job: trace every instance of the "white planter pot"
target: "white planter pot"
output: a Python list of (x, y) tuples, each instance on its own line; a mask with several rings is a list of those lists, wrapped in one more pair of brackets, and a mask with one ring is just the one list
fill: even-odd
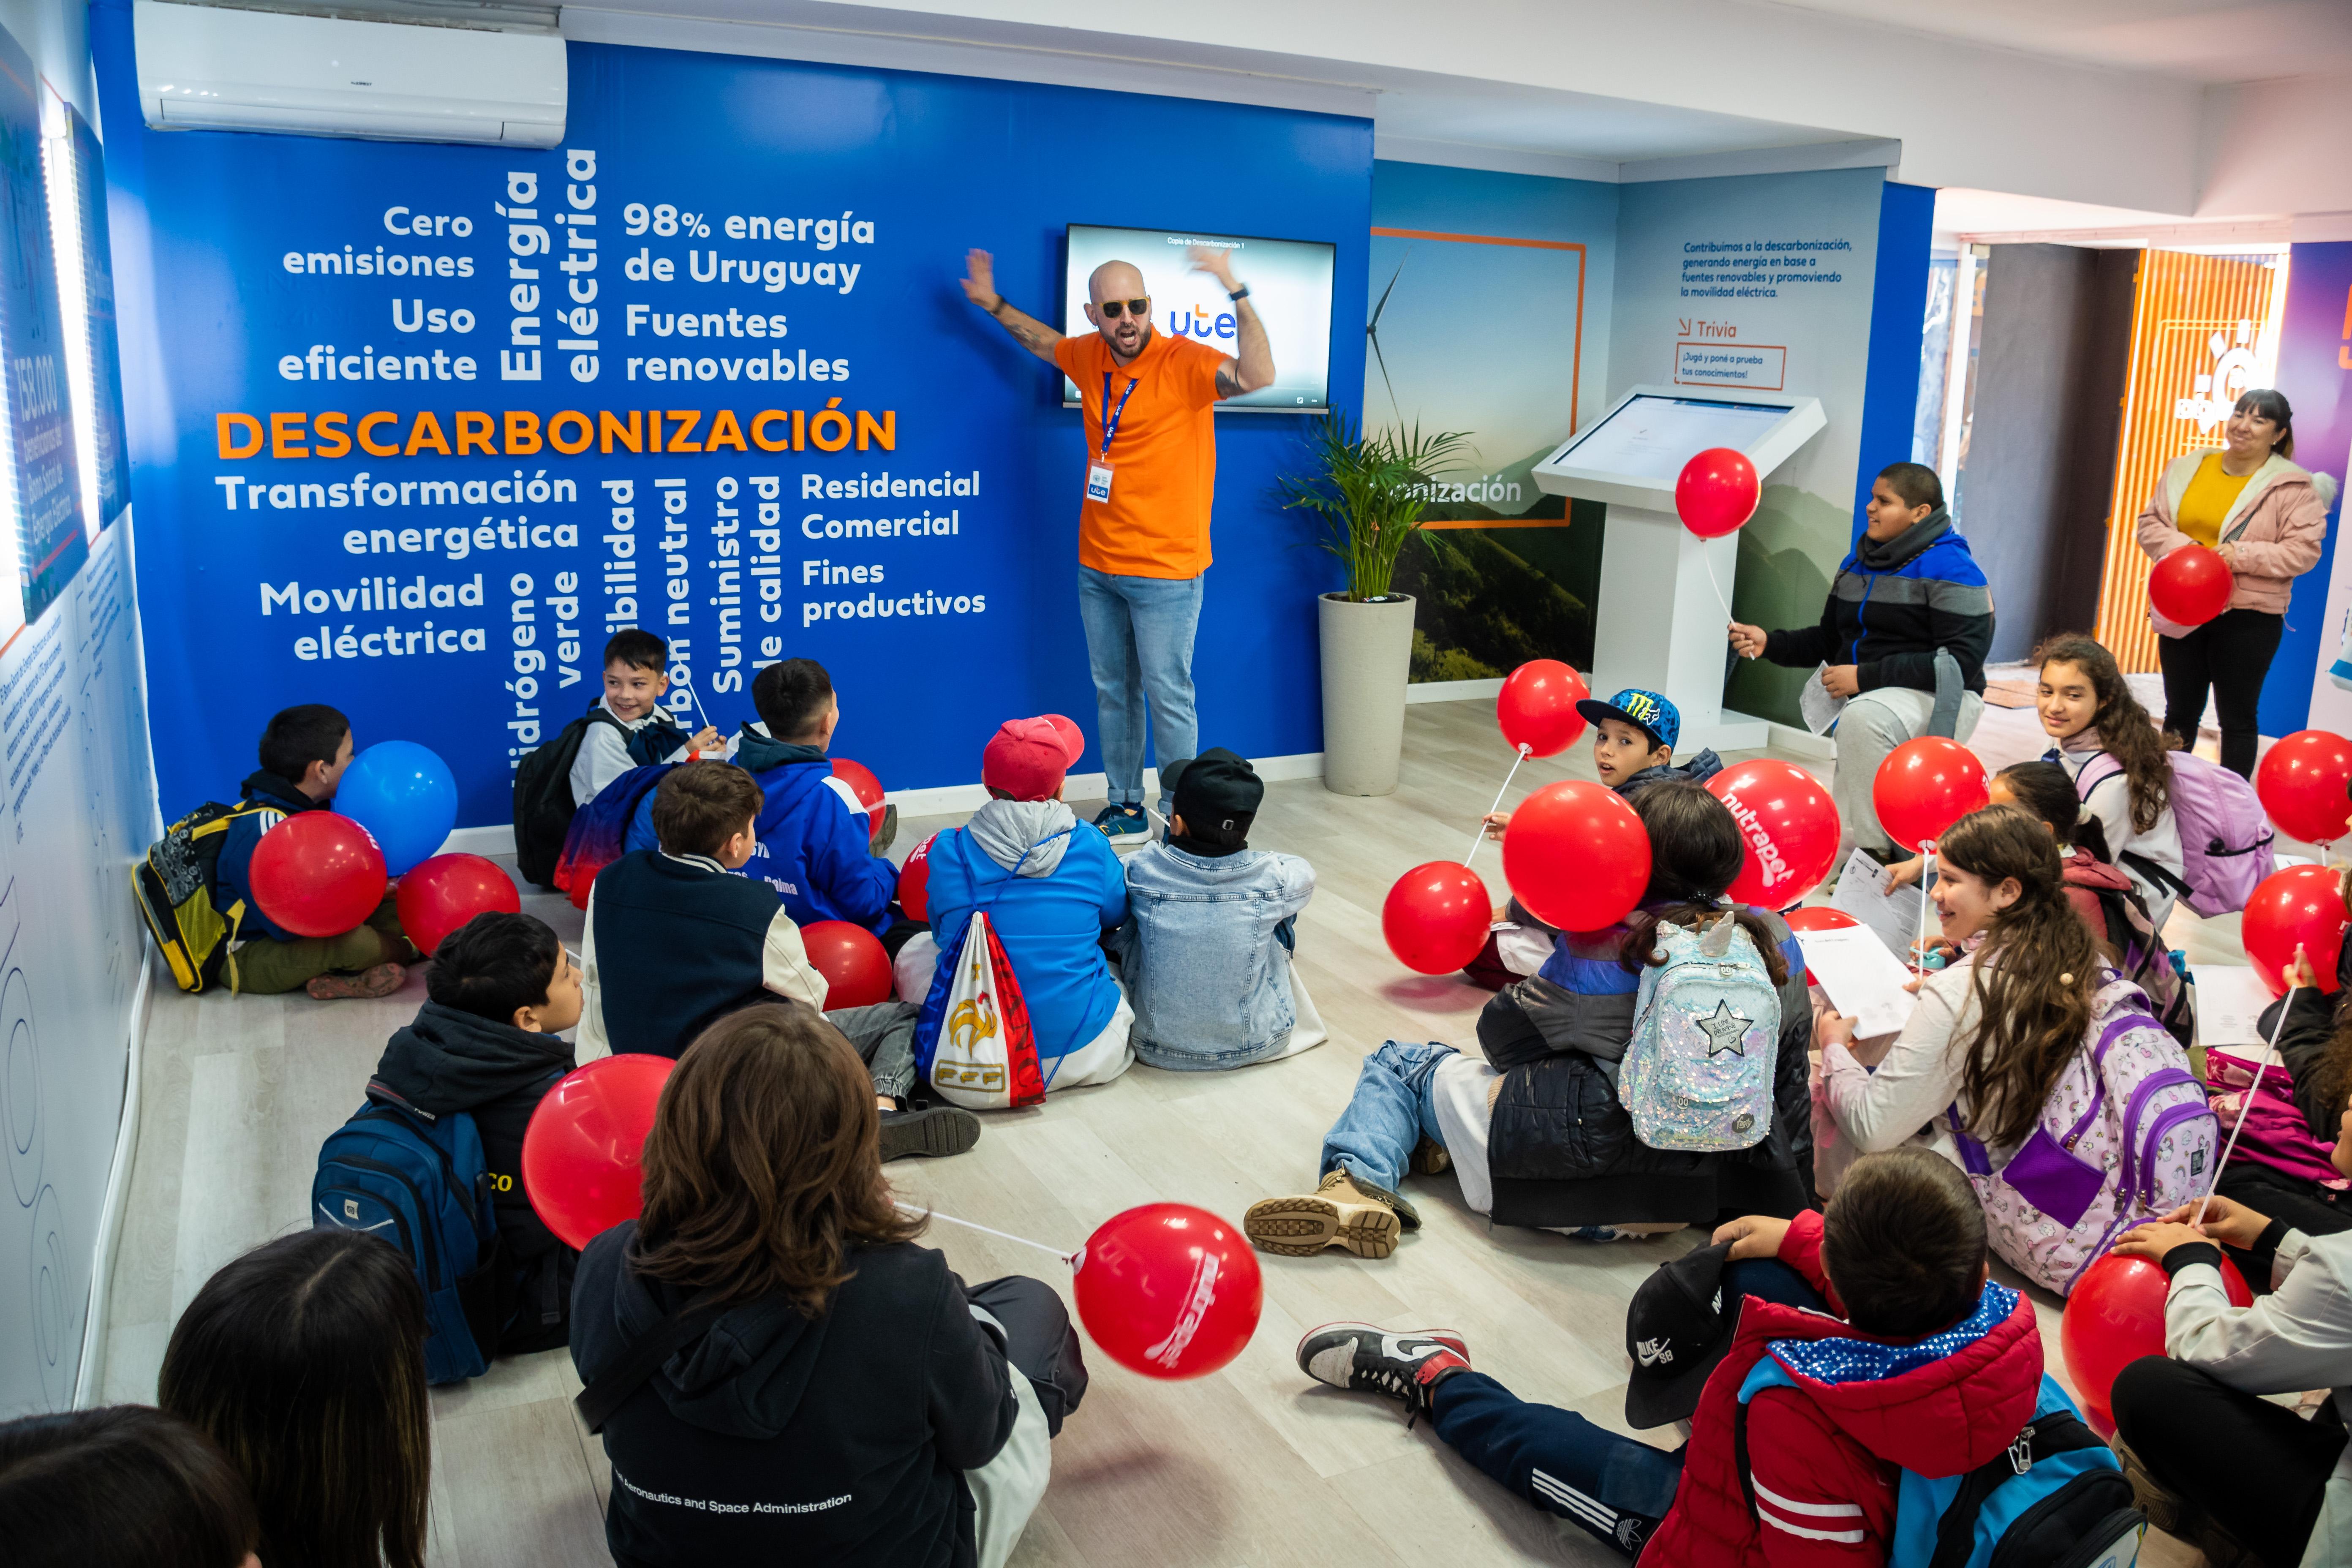
[(1392, 595), (1384, 602), (1349, 602), (1343, 595), (1327, 594), (1318, 600), (1324, 749), (1324, 783), (1331, 792), (1354, 795), (1385, 795), (1398, 787), (1415, 605), (1412, 595)]

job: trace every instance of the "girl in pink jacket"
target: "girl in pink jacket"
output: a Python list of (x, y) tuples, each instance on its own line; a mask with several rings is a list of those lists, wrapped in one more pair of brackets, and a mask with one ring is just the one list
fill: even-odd
[(2225, 427), (2227, 449), (2188, 453), (2171, 461), (2137, 521), (2137, 542), (2153, 561), (2191, 542), (2216, 549), (2234, 574), (2234, 588), (2224, 614), (2197, 627), (2185, 627), (2152, 611), (2166, 691), (2165, 728), (2186, 748), (2194, 746), (2210, 689), (2219, 719), (2222, 765), (2250, 778), (2256, 759), (2258, 702), (2270, 663), (2280, 643), (2294, 579), (2317, 564), (2335, 483), (2293, 464), (2292, 406), (2273, 389), (2250, 389), (2239, 398)]

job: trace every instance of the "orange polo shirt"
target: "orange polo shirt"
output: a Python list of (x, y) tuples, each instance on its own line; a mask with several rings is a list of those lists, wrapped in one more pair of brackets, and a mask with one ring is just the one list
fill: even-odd
[(1202, 344), (1154, 331), (1140, 353), (1125, 366), (1117, 365), (1099, 333), (1064, 337), (1055, 349), (1055, 361), (1080, 390), (1088, 468), (1101, 455), (1106, 371), (1110, 374), (1109, 409), (1122, 409), (1108, 458), (1114, 479), (1107, 503), (1085, 499), (1084, 475), (1076, 476), (1081, 500), (1080, 563), (1106, 574), (1170, 579), (1198, 577), (1212, 563), (1210, 531), (1215, 464), (1213, 409), (1219, 399), (1214, 379), (1227, 357)]

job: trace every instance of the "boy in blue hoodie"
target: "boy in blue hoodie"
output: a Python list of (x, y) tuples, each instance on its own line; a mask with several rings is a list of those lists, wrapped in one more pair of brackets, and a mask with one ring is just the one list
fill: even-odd
[(237, 942), (228, 959), (233, 989), (269, 995), (301, 988), (320, 1000), (383, 996), (399, 989), (405, 980), (404, 965), (421, 956), (399, 927), (394, 894), (388, 890), (375, 911), (351, 931), (327, 938), (299, 936), (271, 921), (252, 895), (249, 865), (263, 835), (294, 814), (328, 807), (354, 752), (350, 722), (339, 710), (323, 704), (305, 704), (280, 711), (271, 719), (258, 744), (259, 769), (242, 784), (243, 804), (263, 808), (236, 817), (225, 831), (215, 871), (214, 903), (225, 915), (243, 905), (235, 923)]
[(773, 884), (793, 921), (803, 925), (843, 920), (881, 934), (893, 925), (898, 868), (873, 849), (877, 837), (867, 810), (846, 782), (835, 775), (827, 752), (841, 716), (838, 699), (826, 669), (814, 659), (793, 658), (761, 669), (751, 693), (760, 721), (743, 725), (735, 760), (759, 781), (766, 801), (757, 824), (760, 850), (745, 873)]

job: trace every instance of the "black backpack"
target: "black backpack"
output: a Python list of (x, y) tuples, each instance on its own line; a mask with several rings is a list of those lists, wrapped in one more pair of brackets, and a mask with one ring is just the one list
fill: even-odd
[(590, 725), (601, 721), (626, 731), (600, 703), (587, 714), (566, 724), (552, 740), (523, 755), (517, 767), (513, 789), (513, 823), (518, 868), (526, 880), (553, 891), (553, 877), (576, 809), (568, 778)]
[[(1939, 1519), (1936, 1546), (1927, 1568), (2123, 1568), (2133, 1561), (2147, 1521), (2135, 1506), (2133, 1489), (2104, 1444), (2071, 1408), (2039, 1412), (2009, 1448), (1968, 1475)], [(2110, 1462), (2078, 1471), (2057, 1482), (2033, 1473), (2041, 1460), (2082, 1449), (2096, 1449)], [(2007, 1521), (1995, 1536), (1981, 1514), (2004, 1489), (2016, 1492), (2000, 1511)]]

